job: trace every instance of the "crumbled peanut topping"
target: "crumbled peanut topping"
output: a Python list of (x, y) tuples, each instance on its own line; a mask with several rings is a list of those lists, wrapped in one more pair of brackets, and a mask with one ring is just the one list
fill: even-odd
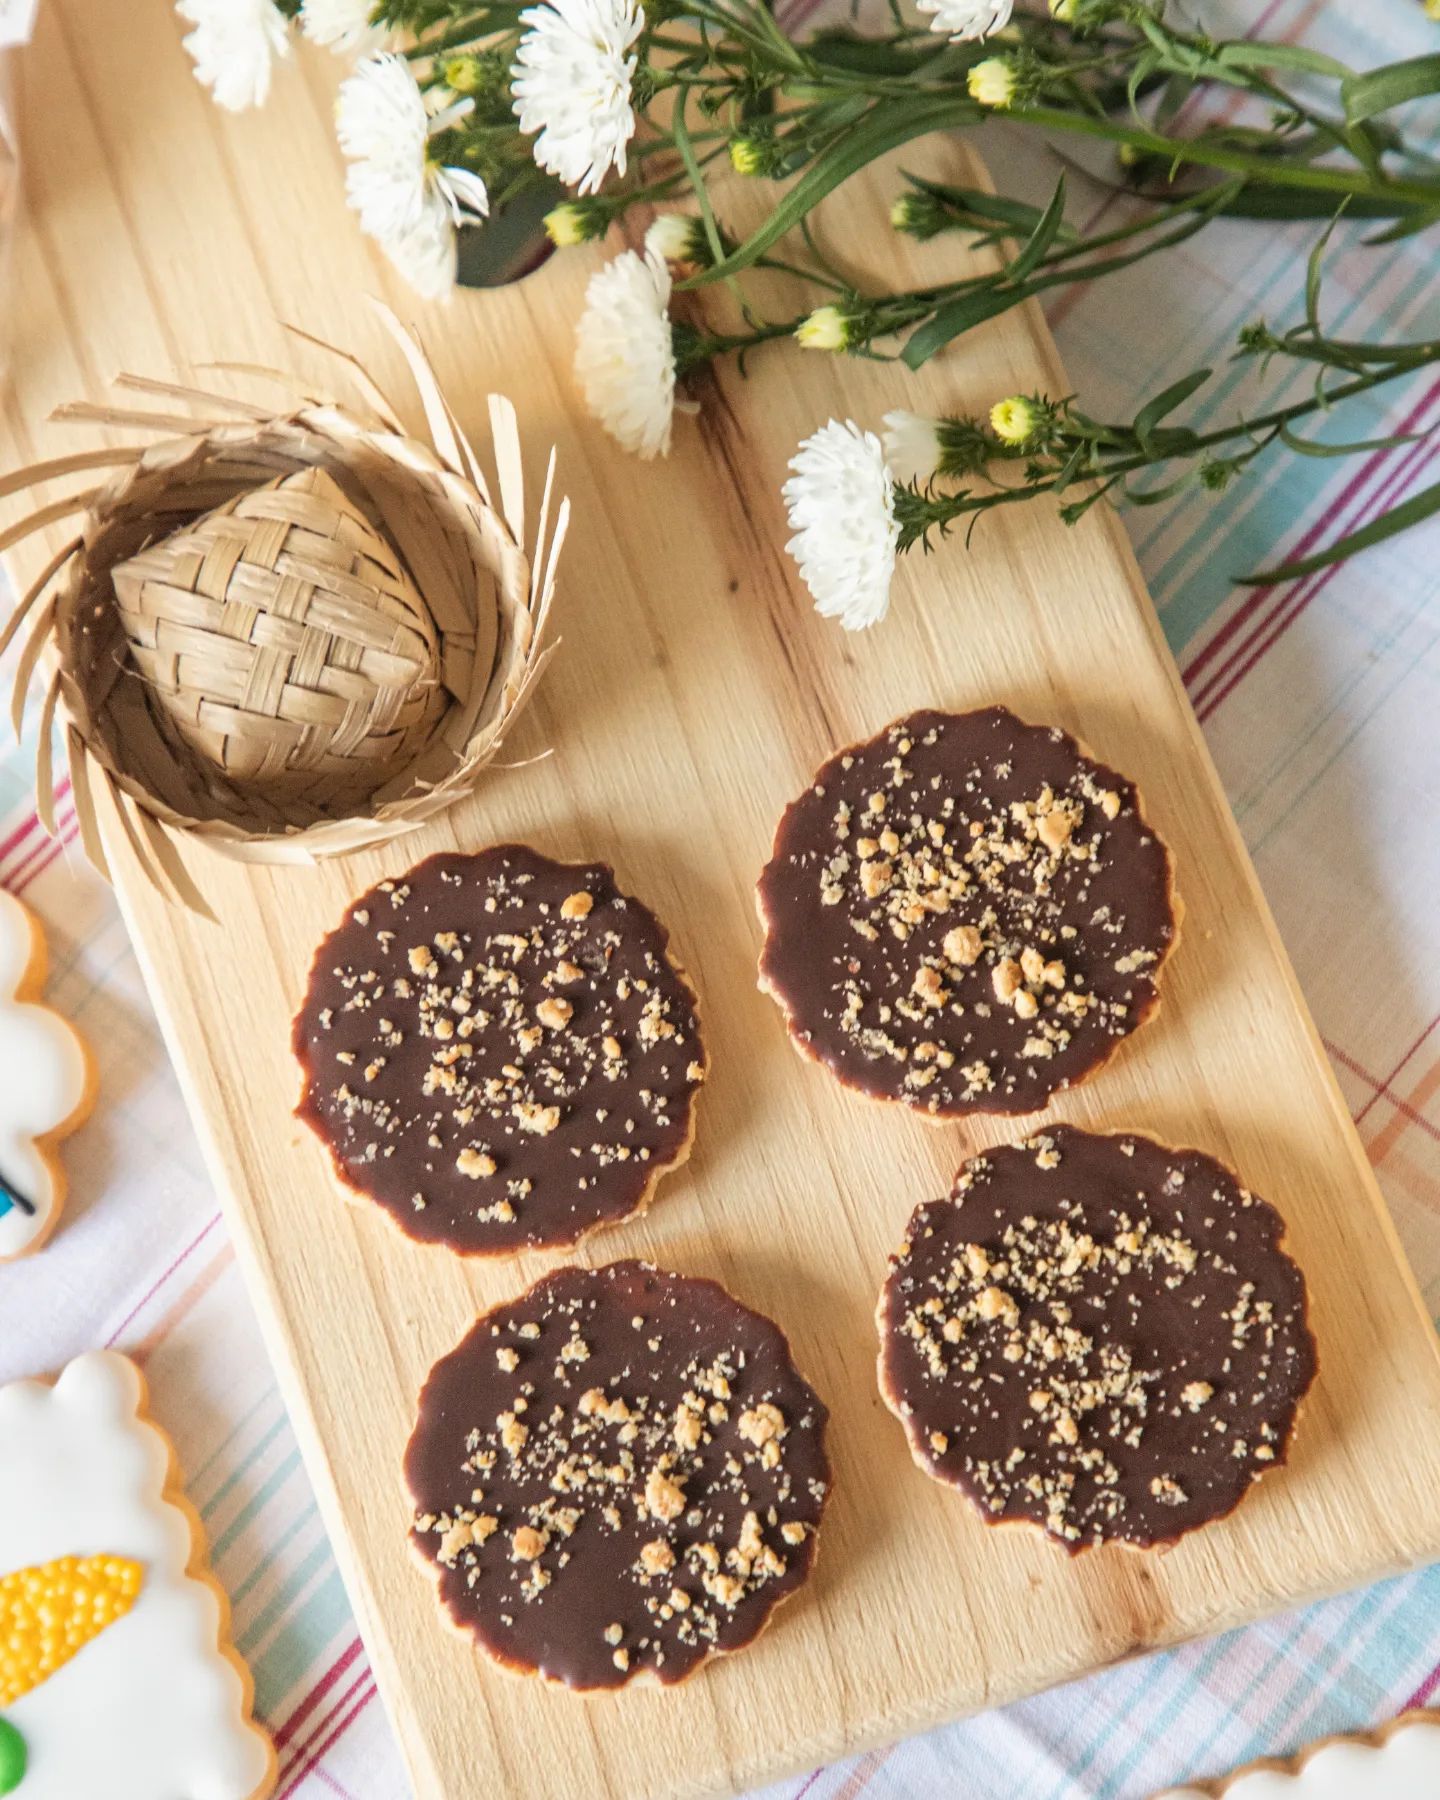
[(966, 715), (918, 714), (827, 765), (783, 817), (759, 893), (767, 931), (761, 971), (804, 1046), (864, 1090), (936, 1113), (1039, 1108), (1056, 1089), (1084, 1077), (1154, 1008), (1159, 970), (1174, 938), (1168, 855), (1140, 816), (1132, 794), (1059, 731), (1023, 725), (1001, 708)]
[(639, 903), (617, 892), (606, 870), (586, 870), (587, 888), (574, 887), (578, 871), (512, 845), (473, 856), (430, 859), (403, 884), (381, 884), (322, 947), (297, 1029), (309, 1080), (306, 1114), (330, 1141), (347, 1183), (379, 1201), (411, 1236), (483, 1250), (572, 1242), (594, 1223), (628, 1216), (644, 1204), (658, 1175), (682, 1155), (692, 1132), (693, 1097), (706, 1072), (691, 993), (665, 954), (663, 931)]
[(614, 1677), (645, 1669), (676, 1679), (712, 1651), (747, 1643), (776, 1601), (804, 1580), (829, 1482), (822, 1442), (823, 1408), (793, 1369), (776, 1330), (713, 1288), (634, 1263), (562, 1270), (475, 1326), (469, 1339), (433, 1371), (407, 1459), (417, 1544), (443, 1569), (446, 1602), (495, 1653), (583, 1686), (619, 1685)]
[(1118, 1537), (1140, 1545), (1166, 1540), (1230, 1509), (1262, 1467), (1278, 1460), (1315, 1367), (1302, 1278), (1277, 1245), (1274, 1215), (1213, 1159), (1138, 1138), (1105, 1138), (1062, 1126), (967, 1162), (949, 1201), (920, 1206), (893, 1261), (883, 1303), (882, 1391), (905, 1422), (918, 1458), (964, 1489), (989, 1518), (1030, 1518), (1072, 1549)]

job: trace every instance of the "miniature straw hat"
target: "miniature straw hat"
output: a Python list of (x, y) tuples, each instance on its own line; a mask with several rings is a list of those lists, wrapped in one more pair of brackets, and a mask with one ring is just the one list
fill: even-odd
[(50, 663), (37, 785), (40, 814), (49, 824), (55, 806), (49, 723), (60, 716), (83, 839), (93, 861), (106, 868), (94, 811), (97, 790), (109, 789), (129, 838), (159, 886), (196, 901), (169, 834), (182, 834), (249, 861), (299, 861), (361, 849), (409, 831), (465, 793), (495, 754), (549, 656), (542, 642), (569, 505), (562, 501), (548, 533), (554, 458), (549, 462), (533, 562), (523, 551), (523, 476), (514, 408), (492, 396), (490, 414), (499, 508), (417, 342), (381, 309), (416, 378), (431, 440), (405, 434), (390, 402), (355, 360), (336, 350), (364, 397), (351, 406), (308, 393), (274, 371), (251, 371), (290, 388), (297, 402), (285, 412), (183, 386), (125, 375), (116, 385), (192, 406), (195, 416), (76, 404), (56, 416), (149, 429), (148, 446), (95, 449), (30, 469), (4, 482), (7, 492), (97, 467), (115, 470), (99, 485), (42, 509), (3, 534), (4, 543), (79, 514), (78, 532), (45, 567), (0, 633), (0, 651), (26, 627), (16, 680), (15, 717), (43, 654)]

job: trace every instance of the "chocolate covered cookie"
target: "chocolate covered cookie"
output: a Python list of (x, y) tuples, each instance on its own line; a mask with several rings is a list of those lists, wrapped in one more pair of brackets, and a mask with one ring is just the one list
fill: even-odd
[(501, 845), (474, 855), (438, 855), (361, 896), (317, 953), (292, 1040), (305, 1077), (299, 1114), (326, 1143), (342, 1184), (380, 1206), (408, 1236), (473, 1255), (575, 1243), (593, 1228), (631, 1217), (646, 1207), (658, 1177), (688, 1155), (705, 1063), (692, 989), (667, 952), (667, 933), (647, 907), (619, 891), (608, 866), (559, 864), (521, 845)]
[(824, 1443), (827, 1409), (795, 1369), (782, 1331), (713, 1284), (626, 1260), (597, 1269), (563, 1268), (479, 1320), (459, 1346), (434, 1367), (423, 1391), (404, 1469), (415, 1512), (411, 1541), (432, 1572), (449, 1620), (501, 1663), (577, 1689), (616, 1688), (644, 1677), (677, 1684), (711, 1655), (745, 1647), (809, 1574), (830, 1478)]
[(926, 1472), (961, 1489), (990, 1522), (1033, 1522), (1072, 1552), (1108, 1542), (1154, 1548), (1231, 1512), (1259, 1476), (1283, 1463), (1297, 1413), (1317, 1368), (1302, 1272), (1283, 1250), (1281, 1217), (1213, 1157), (1134, 1135), (1096, 1135), (1063, 1126), (976, 1157), (962, 1167), (949, 1199), (919, 1206), (891, 1266), (878, 1308), (881, 1394), (905, 1427), (915, 1459)]
[(760, 983), (782, 1006), (794, 1043), (849, 1085), (877, 1099), (902, 1100), (931, 1117), (1033, 1111), (1095, 1071), (1156, 1008), (1158, 977), (1178, 931), (1168, 851), (1145, 822), (1133, 783), (1092, 759), (1059, 729), (1027, 725), (1002, 707), (962, 714), (919, 712), (831, 759), (782, 817), (756, 894), (765, 931)]

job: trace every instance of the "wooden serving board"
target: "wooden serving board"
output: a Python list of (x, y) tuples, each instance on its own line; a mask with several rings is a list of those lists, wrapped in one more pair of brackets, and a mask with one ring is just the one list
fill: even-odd
[[(6, 468), (76, 441), (41, 422), (56, 401), (91, 396), (120, 368), (159, 375), (213, 358), (294, 363), (277, 314), (359, 349), (401, 387), (363, 293), (384, 290), (421, 322), (441, 375), (478, 439), (491, 384), (517, 401), (536, 464), (553, 441), (576, 512), (557, 605), (563, 645), (512, 748), (518, 766), (401, 848), (313, 871), (247, 871), (199, 851), (188, 859), (220, 922), (185, 916), (154, 896), (112, 834), (121, 899), (238, 1247), (383, 1692), (422, 1800), (693, 1794), (743, 1787), (1440, 1553), (1440, 1364), (1432, 1331), (1285, 958), (1119, 524), (1100, 511), (1072, 533), (1044, 507), (1017, 509), (903, 571), (888, 622), (857, 638), (816, 617), (787, 560), (777, 490), (795, 442), (833, 412), (876, 424), (887, 404), (983, 405), (1004, 392), (1067, 387), (1034, 311), (992, 322), (920, 378), (787, 348), (765, 353), (750, 382), (726, 367), (659, 466), (626, 460), (584, 418), (569, 376), (572, 321), (595, 253), (567, 253), (521, 286), (427, 311), (411, 304), (351, 224), (329, 125), (331, 67), (308, 57), (284, 71), (265, 115), (226, 119), (191, 81), (167, 0), (46, 0), (24, 84), (29, 219), (18, 248), (2, 450)], [(875, 1389), (872, 1308), (886, 1258), (915, 1202), (945, 1190), (959, 1159), (1016, 1126), (930, 1127), (905, 1111), (863, 1105), (791, 1052), (776, 1009), (756, 991), (753, 887), (779, 811), (828, 751), (923, 703), (959, 708), (996, 699), (1069, 729), (1143, 784), (1150, 812), (1175, 851), (1188, 920), (1157, 1023), (1054, 1113), (1087, 1125), (1134, 1126), (1218, 1153), (1285, 1212), (1310, 1283), (1323, 1368), (1289, 1469), (1262, 1484), (1236, 1515), (1163, 1556), (1100, 1552), (1072, 1562), (1032, 1532), (995, 1532), (916, 1470)], [(637, 1255), (715, 1278), (781, 1321), (832, 1410), (837, 1488), (814, 1581), (756, 1646), (677, 1690), (582, 1700), (492, 1671), (447, 1630), (407, 1551), (400, 1460), (422, 1378), (476, 1313), (531, 1281), (555, 1259), (470, 1263), (402, 1242), (381, 1219), (338, 1198), (317, 1147), (290, 1117), (298, 1086), (286, 1035), (312, 949), (354, 891), (432, 851), (513, 836), (562, 857), (602, 857), (665, 917), (702, 994), (713, 1061), (695, 1153), (643, 1223), (595, 1240), (589, 1256)], [(892, 280), (921, 263), (880, 221), (895, 180), (867, 175), (829, 204), (823, 227), (840, 253)]]

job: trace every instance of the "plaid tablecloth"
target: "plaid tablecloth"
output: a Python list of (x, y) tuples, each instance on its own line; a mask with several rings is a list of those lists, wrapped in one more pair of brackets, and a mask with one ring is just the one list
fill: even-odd
[[(1286, 549), (1317, 547), (1435, 477), (1440, 438), (1350, 462), (1277, 459), (1227, 494), (1130, 514), (1130, 527), (1162, 618), (1313, 1010), (1432, 1311), (1440, 1306), (1440, 970), (1434, 951), (1440, 861), (1440, 526), (1421, 531), (1348, 567), (1270, 590), (1237, 589), (1230, 577)], [(86, 1348), (111, 1343), (145, 1359), (158, 1415), (175, 1436), (257, 1684), (258, 1708), (277, 1735), (285, 1800), (398, 1800), (409, 1791), (223, 1227), (112, 898), (81, 861), (69, 827), (58, 845), (42, 834), (29, 799), (30, 744), (0, 752), (0, 878), (46, 921), (53, 955), (52, 1000), (81, 1026), (98, 1055), (102, 1102), (67, 1152), (73, 1198), (42, 1266), (0, 1268), (0, 1380), (51, 1368)], [(962, 1793), (984, 1800), (1135, 1800), (1185, 1775), (1210, 1774), (1331, 1732), (1367, 1727), (1440, 1691), (1440, 1568), (1398, 1580), (1124, 1669), (769, 1790), (765, 1800), (883, 1800)], [(1072, 381), (1092, 412), (1129, 415), (1138, 399), (1199, 363), (1223, 364), (1242, 323), (1297, 315), (1308, 228), (1216, 226), (1195, 243), (1096, 290), (1063, 293), (1051, 312)], [(1201, 10), (1237, 29), (1320, 45), (1358, 66), (1440, 47), (1440, 30), (1413, 0), (1327, 7), (1318, 0), (1237, 1)], [(1336, 256), (1329, 291), (1335, 327), (1346, 335), (1436, 333), (1433, 238)], [(1440, 425), (1438, 375), (1347, 436)], [(1025, 172), (1037, 192), (1053, 181), (1053, 168), (1031, 156)], [(1227, 376), (1201, 409), (1219, 413), (1233, 396)], [(991, 160), (1018, 153), (1000, 139)]]

